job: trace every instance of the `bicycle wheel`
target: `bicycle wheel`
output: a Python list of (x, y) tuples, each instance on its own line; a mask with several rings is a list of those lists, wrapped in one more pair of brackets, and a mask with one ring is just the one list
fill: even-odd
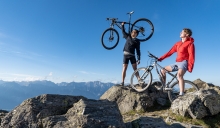
[(101, 40), (103, 47), (109, 50), (113, 49), (118, 45), (119, 41), (119, 35), (117, 31), (113, 28), (109, 28), (105, 30), (102, 35)]
[(142, 42), (147, 40), (151, 38), (154, 32), (154, 27), (151, 21), (145, 18), (142, 18), (137, 20), (132, 24), (131, 31), (135, 29), (136, 29), (140, 32), (139, 33), (137, 37), (137, 39), (138, 39)]
[[(139, 69), (135, 70), (131, 77), (130, 83), (132, 88), (138, 92), (142, 92), (146, 90), (148, 88), (152, 81), (152, 73), (146, 70), (148, 69), (144, 67), (140, 67), (142, 68), (137, 68)], [(139, 83), (137, 76), (139, 75), (143, 83)]]
[[(173, 83), (173, 84), (169, 87), (173, 89), (170, 91), (168, 91), (168, 95), (169, 99), (171, 102), (175, 100), (176, 99), (178, 94), (179, 94), (180, 90), (179, 89), (179, 82), (177, 81)], [(185, 91), (184, 92), (185, 94), (191, 92), (195, 92), (199, 90), (199, 89), (196, 84), (193, 83), (193, 82), (186, 80), (184, 80), (185, 86)]]

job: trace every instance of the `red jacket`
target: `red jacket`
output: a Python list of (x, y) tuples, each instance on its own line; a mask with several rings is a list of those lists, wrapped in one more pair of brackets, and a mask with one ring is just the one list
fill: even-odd
[(160, 61), (161, 61), (166, 58), (170, 56), (174, 53), (177, 52), (177, 55), (176, 62), (180, 62), (184, 60), (187, 60), (188, 62), (188, 71), (191, 72), (192, 72), (194, 66), (195, 58), (195, 52), (194, 39), (190, 37), (186, 41), (182, 43), (182, 41), (180, 41), (174, 44), (174, 45), (170, 50), (169, 52), (168, 52), (158, 59)]

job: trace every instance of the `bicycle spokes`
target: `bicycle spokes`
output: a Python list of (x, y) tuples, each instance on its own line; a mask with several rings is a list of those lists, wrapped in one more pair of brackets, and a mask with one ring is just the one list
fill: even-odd
[(149, 39), (150, 39), (153, 34), (154, 30), (154, 27), (151, 21), (147, 19), (143, 18), (140, 19), (134, 22), (134, 24), (132, 26), (131, 31), (135, 29), (139, 31), (139, 35), (136, 37), (141, 41), (145, 41)]
[(132, 88), (139, 92), (141, 92), (147, 89), (151, 83), (152, 81), (152, 76), (151, 72), (148, 72), (146, 68), (140, 68), (136, 70), (132, 75), (131, 80), (131, 84)]
[(114, 40), (114, 36), (112, 35), (110, 35), (109, 40), (109, 42), (112, 42)]
[[(180, 89), (179, 82), (178, 81), (174, 82), (170, 87), (172, 88), (172, 91), (168, 91), (168, 95), (171, 102), (176, 99), (179, 93), (180, 93)], [(196, 86), (198, 85), (196, 85), (192, 82), (187, 80), (184, 80), (185, 85), (184, 90), (184, 92), (185, 94), (190, 93), (194, 93), (198, 91), (200, 89)]]
[(144, 37), (145, 35), (144, 33), (145, 31), (144, 27), (140, 27), (139, 29), (140, 35), (141, 33)]
[(110, 50), (116, 47), (119, 41), (119, 36), (118, 32), (114, 29), (112, 28), (110, 28), (106, 30), (105, 31), (102, 36), (101, 41), (102, 39), (102, 44), (104, 47), (105, 48), (109, 50)]

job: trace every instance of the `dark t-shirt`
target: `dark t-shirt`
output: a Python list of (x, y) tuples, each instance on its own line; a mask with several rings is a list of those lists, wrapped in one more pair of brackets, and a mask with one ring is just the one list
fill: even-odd
[(123, 51), (130, 52), (128, 53), (135, 54), (135, 48), (136, 50), (137, 56), (137, 60), (140, 60), (140, 42), (137, 38), (133, 38), (130, 36), (131, 35), (125, 32), (124, 26), (122, 26), (122, 30), (123, 36), (126, 40), (126, 41)]

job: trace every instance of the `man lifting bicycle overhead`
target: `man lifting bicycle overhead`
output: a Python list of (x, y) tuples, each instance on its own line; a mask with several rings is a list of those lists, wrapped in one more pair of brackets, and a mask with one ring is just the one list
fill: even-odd
[[(179, 95), (181, 96), (184, 95), (184, 90), (185, 86), (184, 83), (184, 79), (183, 77), (185, 73), (187, 70), (191, 73), (193, 69), (195, 60), (195, 52), (194, 39), (190, 36), (192, 36), (192, 32), (191, 29), (187, 28), (185, 28), (181, 31), (180, 35), (181, 41), (179, 41), (176, 43), (174, 45), (170, 50), (170, 51), (165, 54), (158, 59), (158, 61), (161, 61), (166, 58), (170, 56), (174, 53), (177, 52), (177, 54), (176, 63), (169, 65), (164, 68), (170, 72), (173, 71), (178, 71), (177, 74), (178, 79), (179, 81), (180, 91)], [(161, 71), (164, 83), (166, 83), (166, 71), (162, 69)]]
[[(122, 31), (123, 35), (126, 40), (126, 42), (124, 46), (123, 53), (124, 51), (123, 62), (122, 79), (122, 83), (120, 85), (124, 86), (124, 80), (126, 76), (126, 72), (128, 65), (129, 61), (130, 61), (134, 70), (134, 72), (137, 68), (137, 64), (140, 64), (140, 54), (141, 56), (140, 49), (140, 41), (136, 38), (139, 33), (139, 31), (135, 29), (130, 33), (129, 34), (125, 32), (124, 23), (123, 21), (122, 24)], [(139, 75), (137, 72), (136, 76), (139, 80), (140, 79)], [(137, 59), (136, 61), (135, 55), (135, 51), (136, 50), (137, 55)], [(141, 80), (138, 81), (142, 82)]]

